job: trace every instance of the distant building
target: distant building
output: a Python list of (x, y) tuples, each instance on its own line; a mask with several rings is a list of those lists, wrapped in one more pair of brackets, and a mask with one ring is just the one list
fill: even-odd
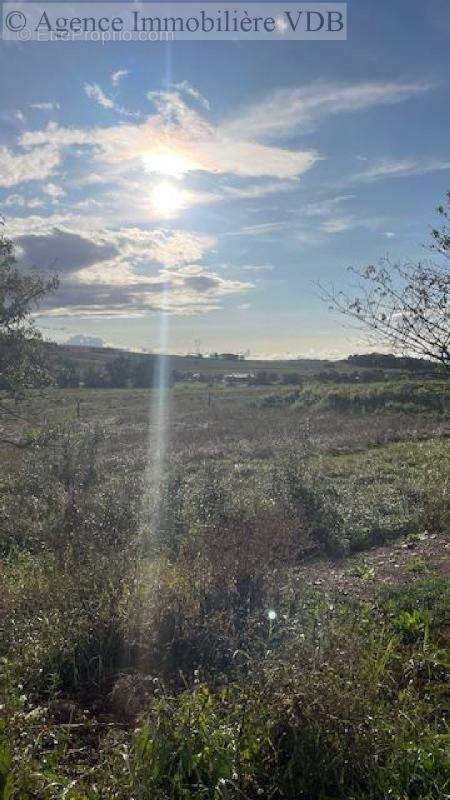
[(231, 373), (223, 376), (223, 381), (228, 384), (244, 383), (248, 382), (255, 377), (255, 373)]
[(245, 360), (245, 356), (241, 354), (229, 353), (221, 353), (217, 355), (217, 359), (218, 358), (222, 360), (235, 361)]

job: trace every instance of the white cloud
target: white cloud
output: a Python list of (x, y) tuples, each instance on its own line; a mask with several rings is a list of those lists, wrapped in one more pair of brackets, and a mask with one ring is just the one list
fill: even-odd
[[(113, 111), (122, 116), (133, 118), (141, 118), (141, 113), (129, 111), (116, 103), (114, 99), (107, 95), (97, 83), (93, 84), (85, 83), (84, 90), (87, 96), (101, 107)], [(118, 73), (112, 73), (116, 75)]]
[(43, 188), (43, 192), (51, 198), (53, 202), (59, 202), (62, 198), (66, 196), (66, 192), (62, 188), (53, 183), (47, 183)]
[(105, 347), (108, 345), (103, 338), (94, 336), (90, 336), (80, 333), (71, 336), (65, 339), (64, 343), (69, 346), (96, 347)]
[(31, 209), (41, 207), (43, 204), (43, 202), (37, 198), (25, 198), (24, 196), (15, 193), (7, 196), (2, 202), (3, 206), (6, 207), (27, 208)]
[(336, 212), (336, 209), (343, 203), (354, 198), (354, 195), (339, 195), (335, 197), (326, 197), (314, 202), (310, 202), (301, 208), (301, 212), (308, 217), (325, 217)]
[[(22, 146), (29, 147), (50, 142), (59, 147), (88, 144), (92, 146), (94, 160), (109, 164), (120, 165), (125, 169), (129, 169), (128, 164), (133, 162), (142, 166), (150, 173), (159, 171), (181, 175), (194, 171), (202, 171), (214, 174), (232, 174), (241, 177), (269, 177), (283, 179), (297, 177), (311, 168), (320, 156), (313, 150), (291, 150), (268, 146), (251, 140), (226, 138), (219, 134), (218, 130), (195, 111), (189, 108), (176, 92), (151, 94), (157, 111), (144, 121), (91, 129), (62, 128), (50, 123), (45, 130), (25, 132), (20, 139)], [(113, 100), (91, 88), (90, 93), (93, 99), (110, 108), (114, 107)]]
[(238, 187), (226, 186), (223, 189), (223, 193), (219, 199), (225, 199), (229, 197), (233, 199), (257, 199), (272, 194), (292, 191), (298, 188), (298, 183), (295, 179), (290, 181), (266, 181), (262, 183)]
[[(306, 88), (284, 89), (243, 110), (228, 122), (215, 126), (196, 110), (187, 105), (182, 95), (201, 101), (201, 95), (190, 84), (183, 82), (170, 91), (148, 92), (156, 110), (142, 121), (88, 129), (64, 128), (52, 124), (42, 131), (32, 131), (22, 134), (21, 143), (25, 148), (47, 143), (57, 147), (90, 144), (93, 162), (129, 170), (130, 166), (138, 164), (150, 173), (172, 174), (177, 177), (194, 171), (233, 175), (243, 178), (270, 178), (285, 182), (299, 177), (313, 167), (320, 157), (313, 149), (289, 149), (265, 143), (266, 139), (308, 130), (329, 115), (369, 108), (377, 105), (397, 103), (431, 88), (429, 83), (396, 83), (322, 84)], [(85, 91), (91, 99), (102, 107), (123, 114), (131, 114), (116, 105), (114, 99), (106, 94), (98, 84), (85, 84)], [(261, 196), (271, 190), (261, 188), (252, 190), (254, 197)], [(226, 189), (225, 194), (239, 194), (239, 189)], [(243, 187), (241, 197), (250, 196), (250, 191)], [(208, 106), (203, 101), (202, 106), (205, 111)], [(193, 204), (199, 199), (191, 196)]]
[(220, 307), (222, 298), (247, 291), (254, 285), (249, 282), (224, 278), (211, 268), (206, 268), (200, 263), (205, 255), (214, 249), (215, 237), (178, 230), (123, 228), (114, 230), (90, 228), (74, 215), (55, 214), (47, 217), (32, 216), (8, 220), (8, 234), (16, 238), (24, 263), (37, 263), (43, 267), (49, 265), (63, 277), (59, 291), (47, 300), (47, 305), (41, 309), (41, 316), (92, 316), (115, 317), (143, 316), (150, 311), (162, 310), (179, 315), (204, 313)]
[(305, 226), (301, 221), (298, 228), (295, 232), (295, 237), (300, 244), (309, 247), (314, 247), (323, 245), (327, 238), (358, 229), (365, 229), (371, 231), (377, 231), (383, 222), (383, 220), (377, 218), (365, 217), (354, 214), (339, 213), (338, 215), (330, 214), (327, 218), (322, 220), (313, 228), (309, 225)]
[[(202, 313), (220, 307), (223, 297), (249, 291), (253, 283), (229, 279), (218, 273), (220, 266), (204, 266), (205, 255), (210, 261), (217, 243), (214, 237), (182, 230), (148, 229), (148, 224), (158, 217), (150, 202), (155, 183), (170, 176), (182, 200), (180, 208), (226, 200), (253, 199), (297, 189), (300, 177), (322, 157), (313, 149), (290, 149), (268, 142), (274, 136), (280, 137), (311, 129), (328, 115), (398, 102), (431, 87), (425, 84), (379, 84), (332, 85), (279, 91), (221, 125), (214, 124), (206, 114), (209, 104), (194, 87), (184, 82), (165, 92), (149, 93), (154, 108), (147, 118), (88, 128), (62, 127), (51, 121), (45, 129), (22, 132), (17, 149), (0, 148), (0, 185), (7, 187), (29, 180), (45, 181), (42, 190), (60, 212), (44, 217), (36, 214), (10, 220), (8, 233), (18, 238), (26, 258), (34, 254), (36, 263), (59, 265), (65, 276), (59, 295), (49, 299), (49, 315), (132, 316), (162, 309), (178, 314)], [(243, 219), (243, 228), (224, 235), (270, 237), (286, 231), (301, 244), (316, 244), (331, 236), (360, 227), (383, 231), (390, 224), (348, 213), (340, 206), (353, 196), (341, 194), (297, 207), (288, 221), (266, 216), (267, 222), (250, 224), (255, 218)], [(54, 176), (66, 152), (79, 157), (75, 189), (90, 188), (66, 213), (62, 200), (65, 193)], [(128, 115), (98, 84), (85, 84), (86, 95), (104, 109)], [(177, 180), (194, 172), (209, 174), (196, 176), (197, 185), (206, 186), (206, 190), (193, 190)], [(24, 195), (9, 195), (11, 205), (29, 209), (31, 205)], [(272, 265), (243, 265), (243, 273), (271, 271)], [(361, 166), (376, 181), (384, 165)], [(386, 172), (407, 174), (404, 161), (400, 167), (384, 166)], [(110, 78), (116, 87), (126, 71), (118, 69)], [(189, 98), (199, 105), (191, 108)]]
[(244, 265), (240, 268), (245, 271), (256, 272), (267, 272), (275, 270), (273, 265)]
[(113, 87), (117, 87), (123, 78), (124, 78), (129, 75), (129, 70), (120, 69), (116, 71), (114, 71), (111, 75), (111, 82), (113, 86)]
[(46, 179), (60, 163), (60, 155), (57, 147), (50, 143), (40, 147), (34, 148), (30, 151), (19, 153), (15, 153), (6, 147), (0, 147), (0, 187), (11, 187), (24, 182)]
[(109, 229), (103, 227), (102, 220), (90, 220), (81, 218), (76, 214), (55, 213), (48, 216), (31, 215), (26, 217), (10, 217), (7, 222), (7, 232), (13, 239), (28, 235), (40, 237), (51, 237), (56, 230), (78, 235), (82, 238), (98, 246), (107, 244), (118, 249), (126, 259), (136, 257), (156, 262), (168, 268), (201, 260), (206, 253), (211, 251), (216, 246), (216, 238), (210, 235), (179, 230), (168, 230), (161, 228), (146, 230), (136, 227)]
[(104, 108), (111, 109), (115, 109), (115, 104), (113, 100), (105, 94), (98, 84), (94, 84), (84, 83), (84, 90), (89, 99), (93, 100), (95, 102), (99, 105)]
[(74, 145), (94, 144), (92, 131), (69, 127), (65, 128), (52, 121), (48, 123), (45, 128), (38, 130), (26, 131), (20, 136), (19, 141), (20, 145), (26, 148), (35, 147), (41, 145), (51, 145), (57, 148), (68, 147)]
[(311, 131), (324, 119), (335, 114), (354, 112), (381, 105), (389, 105), (402, 102), (409, 98), (432, 89), (434, 84), (423, 82), (398, 83), (393, 82), (363, 82), (350, 84), (330, 83), (320, 83), (307, 87), (282, 89), (254, 104), (242, 109), (240, 113), (221, 126), (221, 131), (225, 136), (264, 139), (271, 139)]
[(187, 81), (183, 81), (173, 85), (173, 88), (179, 91), (184, 93), (198, 102), (202, 106), (206, 109), (210, 111), (210, 104), (207, 98), (206, 98), (194, 87)]
[[(66, 128), (50, 123), (45, 130), (24, 132), (19, 140), (23, 148), (52, 147), (51, 157), (44, 166), (37, 151), (20, 155), (8, 154), (8, 159), (18, 158), (20, 181), (23, 171), (19, 164), (32, 165), (30, 179), (50, 174), (59, 161), (58, 149), (89, 145), (91, 156), (90, 169), (103, 163), (125, 172), (134, 166), (155, 173), (182, 175), (195, 171), (233, 175), (243, 178), (275, 179), (286, 182), (298, 177), (311, 169), (320, 157), (313, 149), (294, 150), (266, 144), (262, 140), (308, 129), (328, 115), (368, 108), (379, 104), (396, 103), (432, 88), (430, 83), (395, 83), (321, 84), (312, 87), (281, 90), (246, 109), (228, 122), (215, 126), (186, 104), (181, 94), (200, 100), (201, 95), (190, 84), (183, 82), (171, 91), (148, 93), (156, 110), (143, 121), (87, 129)], [(126, 115), (131, 113), (117, 106), (113, 98), (107, 95), (98, 84), (92, 83), (84, 86), (87, 96), (102, 107)], [(382, 174), (413, 174), (407, 165), (394, 166), (385, 164), (360, 173), (355, 180), (375, 180)], [(246, 197), (257, 197), (272, 192), (272, 187), (226, 188), (223, 194)], [(189, 204), (217, 199), (207, 194), (202, 198), (192, 193)], [(273, 186), (273, 192), (292, 188), (286, 184)], [(428, 164), (425, 169), (447, 168), (445, 164)], [(9, 168), (7, 182), (2, 185), (15, 185)], [(7, 153), (2, 150), (2, 160), (6, 161)]]
[(404, 159), (383, 159), (373, 164), (363, 171), (356, 174), (350, 178), (350, 182), (373, 182), (387, 178), (416, 176), (438, 171), (450, 170), (450, 160), (431, 158), (406, 158)]
[(30, 108), (37, 110), (46, 111), (60, 110), (60, 104), (57, 102), (45, 102), (38, 102), (30, 104)]
[(12, 194), (5, 197), (2, 204), (6, 207), (13, 206), (20, 207), (24, 207), (26, 202), (24, 197), (18, 194)]
[(261, 223), (243, 227), (237, 231), (228, 232), (227, 236), (263, 236), (277, 232), (286, 227), (286, 222), (269, 222), (267, 223)]
[(319, 227), (320, 231), (326, 234), (333, 234), (345, 232), (357, 228), (365, 228), (372, 229), (376, 228), (378, 224), (378, 220), (375, 219), (359, 217), (356, 215), (349, 214), (332, 217), (322, 223)]

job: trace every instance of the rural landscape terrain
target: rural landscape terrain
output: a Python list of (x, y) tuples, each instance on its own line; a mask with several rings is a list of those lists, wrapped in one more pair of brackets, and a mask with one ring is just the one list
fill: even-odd
[[(1, 434), (17, 446), (1, 446), (1, 731), (0, 794), (2, 798), (138, 799), (237, 798), (444, 798), (449, 792), (448, 745), (445, 722), (448, 657), (449, 395), (446, 372), (431, 362), (372, 355), (336, 362), (245, 362), (148, 356), (79, 348), (49, 348), (56, 384), (18, 396)], [(166, 387), (131, 387), (130, 374), (156, 374), (165, 361)], [(126, 382), (119, 388), (66, 387), (67, 379), (95, 382), (94, 374)], [(160, 451), (163, 431), (165, 452), (156, 486), (153, 455)]]

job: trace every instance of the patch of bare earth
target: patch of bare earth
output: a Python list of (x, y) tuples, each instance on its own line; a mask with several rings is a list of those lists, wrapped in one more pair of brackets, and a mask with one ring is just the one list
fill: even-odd
[(424, 533), (418, 539), (404, 538), (365, 552), (352, 555), (339, 562), (328, 559), (309, 560), (299, 567), (298, 575), (310, 585), (326, 591), (368, 598), (384, 584), (388, 585), (406, 583), (432, 575), (439, 575), (450, 578), (450, 534), (428, 534)]

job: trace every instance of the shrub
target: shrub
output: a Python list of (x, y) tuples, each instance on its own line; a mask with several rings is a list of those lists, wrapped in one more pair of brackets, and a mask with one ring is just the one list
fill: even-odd
[(413, 612), (403, 611), (394, 619), (394, 626), (396, 630), (402, 637), (406, 641), (414, 641), (424, 637), (428, 624), (428, 616), (423, 612), (415, 609)]
[(126, 566), (123, 559), (116, 558), (113, 564), (107, 556), (102, 557), (92, 546), (82, 559), (77, 555), (76, 559), (67, 558), (64, 567), (50, 556), (45, 559), (28, 556), (11, 558), (9, 566), (4, 570), (3, 581), (8, 590), (1, 626), (3, 654), (11, 665), (17, 681), (22, 683), (30, 693), (49, 695), (58, 690), (70, 692), (98, 687), (118, 667), (124, 652), (124, 627), (121, 612), (122, 583), (126, 578)]
[(336, 496), (331, 488), (326, 489), (315, 485), (311, 472), (303, 455), (291, 451), (276, 460), (273, 468), (270, 474), (271, 488), (279, 515), (320, 545), (331, 555), (341, 556), (346, 550), (347, 544), (342, 535), (342, 525), (340, 516), (336, 509)]
[(368, 385), (351, 383), (335, 385), (326, 385), (322, 382), (308, 383), (298, 390), (284, 394), (270, 395), (258, 402), (262, 406), (296, 406), (304, 408), (313, 407), (320, 409), (342, 413), (373, 413), (386, 410), (408, 413), (416, 413), (420, 411), (432, 411), (444, 413), (448, 402), (448, 386), (446, 381), (428, 380), (426, 382), (412, 381), (378, 382)]
[(139, 592), (129, 599), (132, 607), (135, 602), (138, 609), (129, 613), (142, 622), (137, 636), (150, 647), (149, 662), (154, 663), (158, 653), (162, 671), (169, 676), (179, 669), (190, 671), (201, 662), (207, 670), (229, 670), (235, 652), (245, 647), (249, 639), (260, 642), (258, 628), (261, 612), (277, 605), (281, 589), (278, 576), (306, 554), (320, 547), (335, 553), (342, 549), (339, 533), (339, 519), (331, 506), (331, 500), (308, 485), (309, 475), (302, 455), (292, 453), (287, 457), (279, 458), (254, 487), (242, 486), (239, 476), (209, 463), (184, 473), (178, 466), (169, 471), (163, 484), (156, 511), (151, 516), (153, 527), (144, 549), (152, 559), (151, 565), (144, 563), (138, 580)]
[(228, 799), (270, 797), (288, 800), (320, 800), (330, 797), (346, 800), (382, 800), (386, 797), (437, 800), (444, 795), (448, 784), (443, 721), (437, 709), (432, 677), (410, 680), (409, 661), (423, 656), (422, 645), (396, 637), (394, 627), (381, 628), (377, 609), (354, 603), (324, 603), (323, 595), (299, 592), (295, 608), (295, 620), (280, 615), (279, 627), (286, 627), (291, 633), (248, 661), (239, 678), (215, 689), (205, 685), (195, 676), (177, 696), (159, 684), (148, 718), (138, 733), (132, 753), (133, 796), (140, 800), (186, 800), (190, 798)]
[(257, 759), (262, 743), (247, 725), (245, 699), (236, 687), (225, 688), (216, 696), (206, 685), (200, 685), (192, 692), (185, 692), (176, 698), (164, 696), (154, 705), (151, 721), (143, 726), (137, 735), (134, 753), (134, 774), (136, 795), (138, 799), (151, 798), (162, 800), (170, 797), (174, 800), (199, 800), (206, 797), (215, 798), (232, 798), (240, 796), (239, 783), (247, 782), (257, 763)]

